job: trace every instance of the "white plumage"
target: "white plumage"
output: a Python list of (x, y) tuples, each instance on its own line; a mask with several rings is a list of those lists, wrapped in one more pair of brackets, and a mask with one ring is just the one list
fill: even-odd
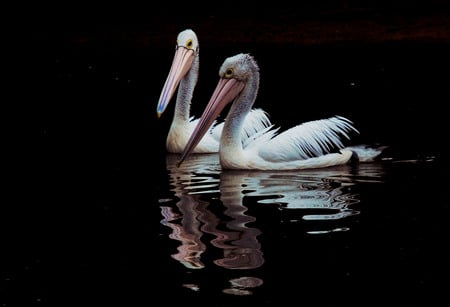
[[(271, 125), (257, 132), (242, 143), (239, 137), (242, 133), (245, 121), (256, 99), (259, 86), (259, 68), (253, 57), (248, 54), (239, 54), (225, 60), (219, 71), (220, 78), (217, 86), (205, 110), (182, 155), (179, 164), (189, 154), (206, 132), (209, 125), (213, 122), (228, 103), (232, 103), (223, 127), (219, 151), (221, 167), (226, 169), (288, 170), (324, 167), (348, 163), (354, 152), (344, 146), (344, 139), (350, 139), (350, 132), (358, 132), (349, 119), (339, 116), (307, 122), (291, 128), (278, 134), (278, 130)], [(365, 151), (372, 158), (378, 155), (380, 151), (373, 152)]]
[[(170, 70), (160, 95), (157, 107), (157, 116), (160, 117), (166, 109), (178, 87), (175, 109), (173, 119), (166, 140), (166, 147), (168, 152), (175, 153), (180, 153), (184, 148), (190, 136), (194, 130), (198, 122), (190, 113), (191, 102), (193, 97), (194, 90), (198, 80), (199, 72), (199, 43), (196, 35), (194, 31), (190, 29), (186, 29), (178, 34), (175, 53)], [(213, 121), (204, 136), (193, 150), (196, 153), (213, 153), (218, 152), (221, 132), (224, 124)], [(247, 118), (246, 123), (242, 131), (242, 141), (249, 137), (259, 130), (270, 125), (270, 121), (266, 113), (260, 109), (253, 109)]]

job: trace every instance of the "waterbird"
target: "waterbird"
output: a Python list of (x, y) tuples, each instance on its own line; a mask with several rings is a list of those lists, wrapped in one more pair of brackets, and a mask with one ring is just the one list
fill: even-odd
[[(157, 117), (160, 118), (167, 107), (178, 87), (174, 115), (166, 140), (166, 148), (169, 153), (181, 153), (198, 122), (198, 118), (195, 118), (190, 114), (191, 104), (195, 87), (197, 83), (199, 75), (199, 42), (196, 33), (191, 29), (185, 29), (178, 34), (175, 51), (171, 67), (161, 92), (157, 107)], [(205, 131), (203, 136), (192, 150), (195, 153), (217, 153), (219, 149), (220, 137), (223, 127), (223, 122), (218, 122), (214, 120), (209, 125)], [(244, 141), (259, 131), (271, 125), (268, 115), (264, 110), (257, 108), (250, 111), (247, 116), (241, 132), (242, 141)]]
[(373, 160), (382, 151), (362, 146), (355, 147), (358, 151), (344, 147), (344, 139), (350, 139), (350, 132), (360, 133), (350, 120), (338, 115), (327, 118), (305, 122), (279, 133), (280, 127), (274, 128), (273, 124), (260, 130), (243, 143), (240, 138), (245, 120), (256, 100), (260, 79), (259, 67), (253, 56), (247, 53), (242, 53), (226, 58), (219, 70), (219, 81), (197, 125), (181, 155), (178, 165), (190, 154), (226, 105), (232, 103), (225, 119), (220, 141), (219, 157), (222, 169), (273, 170), (288, 170), (318, 168), (346, 164), (354, 157), (360, 155), (366, 161)]

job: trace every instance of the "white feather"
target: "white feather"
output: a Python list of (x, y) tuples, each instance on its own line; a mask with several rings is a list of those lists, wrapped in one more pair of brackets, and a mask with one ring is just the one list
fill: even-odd
[[(359, 133), (351, 121), (344, 117), (338, 116), (302, 123), (278, 134), (279, 128), (273, 128), (269, 121), (257, 116), (252, 118), (252, 107), (256, 99), (259, 83), (259, 67), (249, 54), (238, 54), (225, 60), (219, 71), (220, 79), (218, 84), (204, 114), (200, 120), (203, 125), (211, 120), (213, 116), (217, 116), (215, 111), (231, 101), (231, 106), (223, 125), (219, 151), (220, 162), (223, 169), (293, 170), (327, 167), (344, 164), (350, 161), (354, 153), (369, 152), (360, 147), (346, 148), (344, 142), (350, 139), (351, 133)], [(192, 135), (178, 163), (180, 164), (193, 149), (200, 135)], [(255, 129), (245, 125), (245, 120), (251, 125), (255, 120), (260, 126)]]
[(371, 162), (375, 160), (388, 146), (371, 147), (372, 146), (364, 145), (358, 145), (354, 146), (345, 147), (358, 155), (359, 162)]
[[(257, 138), (269, 128), (271, 127), (271, 123), (267, 113), (264, 110), (257, 108), (251, 110), (245, 119), (243, 128), (241, 132), (242, 143), (244, 148), (248, 142), (256, 138)], [(222, 133), (224, 122), (216, 123), (218, 122), (214, 121), (213, 128), (209, 131), (216, 140), (220, 141), (221, 132)]]
[[(166, 147), (168, 152), (175, 153), (179, 153), (183, 151), (190, 136), (200, 120), (190, 115), (191, 103), (193, 94), (199, 75), (199, 43), (195, 32), (190, 29), (187, 29), (179, 33), (177, 40), (177, 44), (183, 50), (189, 41), (192, 45), (192, 50), (195, 56), (186, 74), (181, 80), (178, 87), (176, 105), (173, 120), (168, 133), (166, 141)], [(243, 144), (256, 133), (260, 130), (270, 125), (270, 121), (266, 113), (260, 109), (252, 109), (247, 117), (241, 134)], [(210, 128), (193, 151), (196, 153), (214, 153), (219, 151), (219, 145), (224, 123), (222, 122), (214, 121)], [(168, 80), (174, 80), (176, 73), (183, 67), (178, 67), (170, 70), (159, 101), (157, 110), (162, 113), (165, 108), (165, 106), (161, 112), (159, 104), (167, 105), (172, 98), (167, 94), (171, 92)], [(171, 86), (175, 86), (174, 82)]]
[(351, 121), (341, 116), (336, 116), (330, 118), (311, 121), (300, 124), (285, 131), (277, 135), (277, 137), (272, 139), (259, 149), (259, 155), (264, 159), (273, 162), (300, 160), (325, 155), (337, 149), (342, 149), (345, 147), (342, 141), (342, 137), (349, 139), (349, 131), (359, 132), (353, 126)]

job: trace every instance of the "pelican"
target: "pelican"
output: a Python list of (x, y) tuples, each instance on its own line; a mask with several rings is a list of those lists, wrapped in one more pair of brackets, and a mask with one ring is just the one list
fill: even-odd
[[(166, 141), (166, 147), (168, 152), (173, 153), (181, 153), (198, 122), (198, 118), (196, 119), (190, 115), (190, 110), (194, 89), (197, 83), (199, 74), (199, 43), (196, 35), (194, 31), (190, 29), (186, 29), (178, 34), (175, 52), (170, 70), (160, 95), (157, 107), (157, 115), (159, 119), (171, 100), (177, 88), (178, 89), (174, 114), (172, 123), (169, 130)], [(204, 136), (193, 150), (193, 152), (200, 153), (217, 153), (219, 149), (220, 136), (223, 126), (223, 122), (212, 121), (207, 129)], [(254, 109), (248, 115), (242, 131), (243, 141), (258, 131), (270, 125), (270, 121), (266, 113), (260, 109)]]
[[(244, 121), (255, 101), (259, 86), (259, 68), (253, 56), (241, 53), (226, 59), (219, 70), (220, 79), (204, 111), (179, 160), (178, 165), (189, 155), (213, 122), (227, 104), (232, 103), (225, 120), (220, 142), (219, 158), (222, 169), (289, 170), (327, 167), (347, 163), (355, 153), (350, 149), (346, 149), (343, 144), (343, 139), (350, 139), (349, 132), (359, 133), (351, 121), (341, 116), (334, 116), (329, 118), (311, 121), (300, 124), (278, 134), (279, 128), (275, 128), (271, 125), (259, 131), (245, 142), (241, 142), (240, 136)], [(359, 148), (362, 152), (364, 147)]]

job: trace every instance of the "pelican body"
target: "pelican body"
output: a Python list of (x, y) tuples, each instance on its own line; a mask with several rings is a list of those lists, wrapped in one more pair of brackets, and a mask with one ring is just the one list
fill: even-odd
[[(178, 87), (174, 115), (166, 140), (166, 148), (169, 153), (181, 153), (198, 122), (190, 113), (191, 103), (195, 87), (197, 83), (199, 74), (199, 42), (194, 31), (190, 29), (186, 29), (178, 34), (175, 52), (170, 70), (160, 95), (157, 107), (157, 114), (158, 118), (163, 114)], [(218, 123), (213, 120), (201, 139), (192, 150), (192, 152), (199, 153), (217, 153), (219, 149), (220, 137), (223, 127), (223, 123)], [(247, 119), (247, 123), (242, 132), (242, 136), (243, 140), (258, 131), (270, 125), (270, 122), (265, 112), (260, 109), (254, 109), (250, 113)]]
[(226, 59), (219, 70), (220, 79), (202, 115), (198, 124), (180, 158), (178, 165), (189, 155), (213, 122), (227, 104), (232, 103), (225, 120), (220, 140), (219, 156), (222, 169), (273, 170), (290, 170), (326, 167), (348, 163), (354, 152), (343, 145), (344, 139), (350, 139), (350, 132), (359, 133), (351, 121), (341, 116), (337, 116), (303, 123), (277, 134), (279, 128), (275, 128), (271, 125), (259, 131), (245, 142), (241, 142), (239, 137), (243, 128), (244, 123), (256, 99), (259, 86), (259, 68), (253, 57), (248, 54), (239, 54)]

